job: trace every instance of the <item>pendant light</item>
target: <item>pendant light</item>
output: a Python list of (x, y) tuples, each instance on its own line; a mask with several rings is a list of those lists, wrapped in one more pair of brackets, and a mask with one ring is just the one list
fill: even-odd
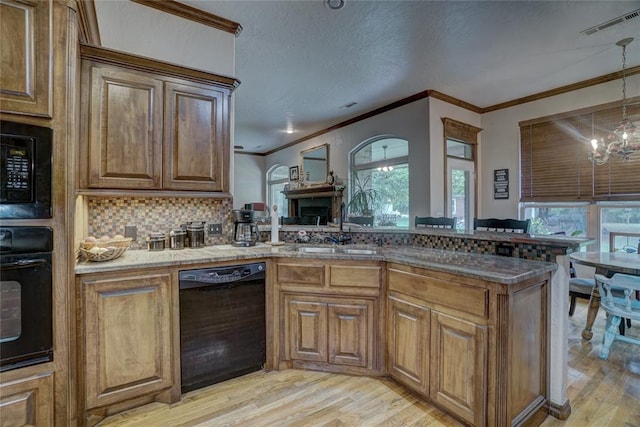
[(589, 159), (597, 165), (605, 164), (611, 156), (624, 160), (629, 160), (630, 156), (640, 152), (640, 133), (638, 129), (638, 125), (627, 117), (626, 104), (626, 46), (633, 41), (633, 38), (626, 38), (617, 42), (616, 45), (622, 47), (622, 118), (617, 127), (608, 134), (605, 141), (599, 141), (595, 138), (591, 140), (593, 150), (589, 155)]
[[(384, 164), (384, 165), (377, 168), (378, 171), (388, 172), (393, 171), (393, 166)], [(386, 150), (388, 147), (387, 145), (383, 145), (382, 147), (384, 151), (384, 158), (383, 160), (385, 164), (386, 162)]]

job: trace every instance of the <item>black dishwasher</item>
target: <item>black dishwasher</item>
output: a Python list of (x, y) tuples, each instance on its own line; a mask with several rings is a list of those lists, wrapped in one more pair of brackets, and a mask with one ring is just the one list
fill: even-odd
[(265, 362), (266, 346), (265, 303), (265, 262), (242, 265), (179, 271), (181, 367), (181, 387), (183, 393), (262, 369)]

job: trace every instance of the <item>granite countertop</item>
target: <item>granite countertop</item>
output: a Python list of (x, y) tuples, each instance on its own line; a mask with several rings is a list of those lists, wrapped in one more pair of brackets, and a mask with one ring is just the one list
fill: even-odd
[[(140, 250), (128, 250), (119, 259), (103, 262), (91, 262), (85, 261), (77, 263), (75, 271), (77, 275), (102, 272), (124, 271), (142, 268), (190, 266), (188, 268), (198, 268), (198, 264), (207, 264), (228, 261), (249, 261), (253, 259), (279, 257), (310, 259), (368, 260), (392, 262), (506, 284), (517, 283), (540, 274), (553, 271), (557, 268), (556, 264), (515, 258), (414, 247), (355, 245), (338, 246), (324, 245), (309, 245), (289, 244), (281, 246), (273, 246), (260, 243), (254, 247), (243, 248), (230, 245), (218, 245), (195, 249), (154, 251)], [(300, 252), (299, 247), (326, 247), (327, 253), (307, 252)], [(343, 253), (343, 249), (351, 250), (356, 249), (358, 253)]]

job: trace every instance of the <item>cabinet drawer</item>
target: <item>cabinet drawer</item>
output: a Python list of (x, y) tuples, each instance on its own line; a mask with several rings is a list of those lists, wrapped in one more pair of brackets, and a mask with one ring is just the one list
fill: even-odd
[(390, 268), (388, 272), (388, 282), (389, 290), (394, 290), (420, 299), (430, 304), (441, 305), (475, 315), (484, 317), (488, 317), (488, 299), (489, 295), (487, 289), (479, 288), (465, 285), (452, 279), (445, 279), (425, 276), (413, 273), (398, 270)]
[(325, 269), (323, 265), (307, 265), (285, 264), (278, 264), (277, 269), (277, 277), (279, 283), (293, 283), (303, 285), (319, 286), (322, 287), (325, 282), (324, 278), (325, 276), (324, 271)]
[(330, 286), (341, 287), (356, 287), (379, 288), (381, 280), (381, 268), (378, 266), (352, 266), (332, 265), (330, 268)]

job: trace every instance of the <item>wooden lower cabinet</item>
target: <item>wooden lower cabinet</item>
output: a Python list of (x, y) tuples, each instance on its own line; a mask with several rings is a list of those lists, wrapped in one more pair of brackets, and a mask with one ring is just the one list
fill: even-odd
[(431, 311), (431, 336), (430, 355), (431, 363), (429, 396), (433, 401), (450, 410), (469, 423), (475, 425), (484, 425), (484, 415), (487, 368), (487, 328), (440, 313), (436, 311)]
[[(170, 274), (131, 274), (123, 276), (82, 276), (79, 282), (82, 308), (79, 323), (81, 337), (78, 357), (83, 373), (80, 383), (87, 424), (92, 424), (109, 412), (108, 407), (146, 396), (153, 396), (156, 400), (169, 401), (179, 398), (179, 384), (175, 384), (173, 372), (175, 359), (172, 348), (172, 283)], [(177, 387), (177, 393), (170, 397), (170, 389)]]
[(285, 295), (286, 319), (285, 328), (288, 339), (288, 357), (292, 360), (326, 363), (333, 365), (343, 365), (372, 369), (373, 339), (373, 301), (362, 299), (318, 297), (303, 295)]
[(54, 373), (49, 371), (9, 381), (3, 381), (0, 385), (0, 427), (27, 426), (54, 426), (54, 403), (53, 399)]
[(386, 349), (388, 374), (398, 382), (414, 390), (445, 411), (467, 424), (477, 426), (538, 425), (547, 417), (548, 381), (548, 287), (551, 274), (545, 274), (507, 285), (397, 264), (389, 264), (387, 274), (387, 317)]
[(424, 395), (428, 394), (429, 364), (430, 311), (426, 308), (412, 303), (398, 294), (389, 294), (387, 301), (387, 327), (388, 371), (390, 376), (400, 383)]

